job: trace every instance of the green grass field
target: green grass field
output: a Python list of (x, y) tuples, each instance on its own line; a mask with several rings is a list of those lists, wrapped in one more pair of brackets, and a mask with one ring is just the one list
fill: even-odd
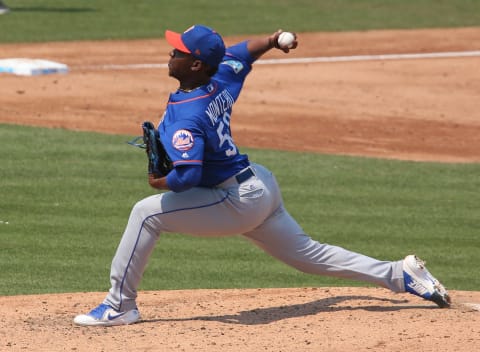
[(59, 40), (141, 38), (162, 37), (165, 29), (183, 30), (194, 23), (208, 24), (224, 35), (238, 34), (269, 33), (279, 28), (292, 29), (298, 32), (307, 31), (334, 31), (394, 28), (404, 29), (417, 28), (478, 26), (480, 22), (480, 1), (474, 0), (340, 0), (241, 0), (237, 1), (177, 0), (173, 1), (161, 0), (143, 0), (139, 1), (119, 0), (6, 0), (13, 12), (0, 17), (0, 42), (29, 42)]
[[(0, 294), (85, 291), (104, 291), (108, 289), (109, 266), (132, 206), (136, 201), (152, 193), (145, 176), (145, 156), (143, 152), (124, 143), (132, 136), (115, 136), (53, 129), (0, 125), (1, 152), (0, 191), (0, 265), (1, 269)], [(382, 259), (398, 259), (412, 252), (429, 259), (430, 267), (453, 289), (479, 290), (478, 237), (480, 165), (422, 163), (245, 149), (254, 161), (263, 163), (275, 172), (282, 187), (287, 207), (312, 237)], [(329, 285), (359, 285), (354, 282), (302, 274), (271, 258), (240, 237), (209, 239), (169, 234), (162, 237), (154, 253), (141, 288), (150, 290), (192, 288), (324, 286)]]
[[(132, 136), (116, 136), (0, 124), (0, 295), (107, 290), (110, 262), (123, 231), (130, 209), (136, 201), (152, 193), (146, 181), (144, 154), (124, 143)], [(288, 209), (312, 237), (382, 259), (399, 259), (413, 251), (427, 259), (430, 267), (450, 289), (480, 290), (478, 255), (480, 207), (480, 165), (421, 163), (245, 149), (253, 159), (270, 167), (278, 177)], [(270, 32), (278, 28), (290, 28), (296, 31), (330, 31), (390, 28), (451, 27), (474, 26), (480, 24), (480, 2), (475, 0), (456, 1), (440, 0), (398, 1), (363, 0), (327, 1), (286, 0), (266, 1), (243, 0), (234, 3), (215, 1), (153, 1), (8, 0), (12, 12), (0, 17), (0, 43), (64, 40), (139, 38), (161, 37), (165, 28), (181, 30), (193, 23), (204, 23), (215, 27), (223, 34)], [(196, 288), (325, 286), (330, 285), (364, 285), (347, 281), (301, 274), (269, 257), (240, 237), (206, 239), (170, 234), (163, 236), (154, 252), (141, 287), (146, 290)]]

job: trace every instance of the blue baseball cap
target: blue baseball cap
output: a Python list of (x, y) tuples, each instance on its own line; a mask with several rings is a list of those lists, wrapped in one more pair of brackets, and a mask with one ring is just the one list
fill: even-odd
[(191, 55), (212, 67), (217, 67), (221, 62), (225, 53), (225, 46), (222, 38), (215, 30), (203, 25), (194, 25), (181, 34), (168, 30), (165, 33), (165, 37), (168, 43), (178, 50), (191, 54)]

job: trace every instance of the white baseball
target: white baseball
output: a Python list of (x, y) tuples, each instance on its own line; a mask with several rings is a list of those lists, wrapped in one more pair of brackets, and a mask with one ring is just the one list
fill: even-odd
[(278, 45), (282, 48), (291, 48), (295, 39), (295, 35), (289, 32), (283, 32), (279, 35), (278, 40)]

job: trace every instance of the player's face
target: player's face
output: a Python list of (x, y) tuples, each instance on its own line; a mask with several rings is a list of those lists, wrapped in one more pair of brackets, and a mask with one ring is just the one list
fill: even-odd
[(179, 79), (179, 80), (183, 78), (191, 72), (190, 68), (194, 60), (194, 58), (191, 54), (183, 52), (174, 48), (170, 53), (170, 59), (168, 64), (169, 72), (169, 76)]

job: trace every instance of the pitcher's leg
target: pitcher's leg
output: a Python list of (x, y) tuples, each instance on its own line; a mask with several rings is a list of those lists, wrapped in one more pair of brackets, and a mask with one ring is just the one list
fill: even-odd
[[(168, 192), (146, 198), (139, 202), (133, 207), (127, 226), (112, 263), (111, 270), (111, 288), (104, 302), (118, 310), (127, 310), (135, 307), (136, 291), (156, 242), (162, 232), (173, 232), (204, 236), (227, 235), (237, 234), (249, 231), (263, 221), (264, 215), (253, 206), (248, 205), (267, 202), (268, 190), (263, 190), (263, 183), (259, 180), (253, 179), (245, 183), (247, 191), (241, 191), (206, 188), (194, 188), (180, 193)], [(252, 191), (259, 191), (252, 195)], [(262, 196), (257, 197), (258, 192)]]
[(331, 276), (363, 281), (391, 289), (396, 292), (404, 292), (402, 261), (389, 262), (379, 260), (335, 246), (320, 243), (307, 236), (296, 222), (282, 206), (260, 227), (244, 235), (254, 243), (272, 256), (301, 271), (312, 274)]
[(132, 210), (125, 230), (112, 262), (110, 275), (111, 287), (104, 303), (118, 310), (124, 311), (136, 308), (137, 290), (151, 254), (159, 237), (162, 232), (182, 232), (187, 229), (193, 234), (195, 229), (200, 233), (208, 232), (210, 228), (213, 232), (215, 223), (209, 213), (214, 214), (223, 207), (222, 203), (226, 201), (224, 193), (206, 189), (194, 189), (177, 194), (170, 192), (150, 196), (136, 203)]
[(111, 273), (110, 275), (111, 287), (108, 294), (103, 303), (107, 304), (118, 310), (124, 311), (136, 308), (135, 300), (137, 296), (137, 288), (139, 285), (150, 256), (158, 239), (161, 231), (151, 224), (151, 220), (149, 220), (149, 213), (159, 208), (160, 200), (161, 195), (155, 195), (137, 203), (132, 210), (126, 228), (111, 264)]

